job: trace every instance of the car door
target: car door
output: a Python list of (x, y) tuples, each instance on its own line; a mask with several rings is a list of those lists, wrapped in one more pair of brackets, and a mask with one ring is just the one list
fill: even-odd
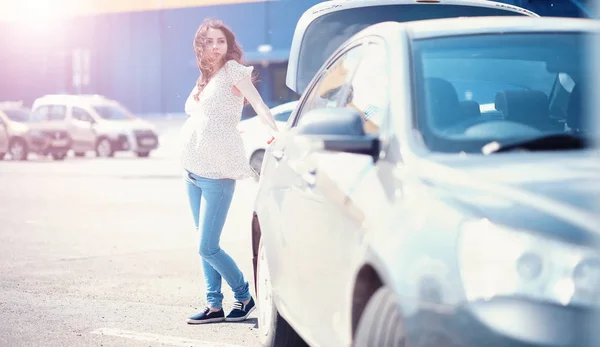
[[(318, 286), (306, 286), (301, 289), (313, 298), (320, 297), (319, 308), (324, 314), (309, 320), (310, 330), (315, 332), (317, 341), (326, 341), (325, 345), (349, 345), (350, 332), (346, 329), (350, 324), (353, 285), (356, 272), (362, 261), (362, 253), (367, 227), (382, 222), (390, 205), (385, 196), (377, 165), (371, 155), (343, 153), (313, 149), (300, 164), (308, 173), (303, 174), (308, 183), (304, 195), (320, 202), (319, 206), (305, 212), (304, 219), (319, 222), (302, 231), (302, 238), (306, 240), (306, 247), (321, 261), (305, 261), (299, 266), (303, 275), (320, 280)], [(368, 38), (363, 47), (363, 53), (357, 68), (345, 85), (338, 106), (358, 111), (363, 117), (364, 132), (374, 136), (385, 137), (389, 105), (389, 75), (387, 52), (382, 40), (375, 38)], [(311, 313), (307, 310), (304, 314), (308, 317)]]
[(94, 120), (90, 114), (83, 108), (77, 106), (73, 106), (71, 111), (71, 115), (73, 127), (73, 131), (77, 133), (77, 148), (81, 151), (85, 151), (94, 149), (96, 141), (96, 131), (94, 127)]
[(384, 0), (377, 1), (324, 1), (313, 6), (302, 15), (296, 26), (290, 49), (290, 54), (286, 76), (286, 84), (290, 89), (298, 94), (303, 94), (322, 64), (349, 38), (363, 29), (371, 25), (388, 21), (401, 22), (443, 18), (494, 16), (521, 16), (540, 17), (527, 9), (505, 4), (501, 6), (483, 1), (479, 2), (416, 1)]
[[(277, 182), (273, 192), (281, 195), (279, 211), (281, 217), (278, 241), (275, 245), (276, 252), (280, 252), (276, 259), (284, 259), (288, 273), (279, 275), (282, 279), (279, 285), (285, 305), (289, 305), (289, 312), (306, 325), (319, 324), (320, 320), (329, 318), (314, 316), (314, 310), (322, 306), (327, 306), (327, 301), (335, 294), (323, 283), (329, 278), (321, 278), (312, 271), (318, 267), (321, 259), (327, 258), (327, 254), (319, 253), (323, 249), (330, 251), (331, 243), (326, 234), (321, 233), (327, 226), (329, 216), (324, 207), (324, 198), (312, 189), (311, 173), (306, 170), (313, 157), (306, 157), (308, 149), (294, 137), (294, 126), (301, 120), (303, 115), (312, 110), (336, 107), (342, 102), (343, 89), (353, 73), (360, 59), (362, 52), (362, 42), (354, 42), (332, 59), (314, 82), (314, 86), (301, 103), (292, 124), (292, 128), (286, 137), (278, 140), (273, 147), (274, 155), (279, 156), (276, 170), (269, 175)], [(306, 279), (319, 278), (319, 285), (307, 286)], [(294, 269), (293, 276), (288, 270)]]

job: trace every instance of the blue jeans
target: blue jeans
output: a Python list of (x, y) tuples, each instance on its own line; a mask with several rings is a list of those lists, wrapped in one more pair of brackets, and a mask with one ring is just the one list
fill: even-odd
[(192, 173), (186, 172), (185, 178), (189, 200), (196, 228), (200, 231), (200, 239), (199, 252), (201, 256), (207, 291), (207, 300), (209, 307), (218, 309), (222, 307), (223, 295), (221, 291), (222, 277), (228, 283), (232, 290), (236, 301), (245, 301), (250, 299), (249, 286), (240, 270), (232, 258), (220, 248), (219, 243), (221, 234), (233, 196), (236, 181), (231, 179), (211, 179), (198, 176)]

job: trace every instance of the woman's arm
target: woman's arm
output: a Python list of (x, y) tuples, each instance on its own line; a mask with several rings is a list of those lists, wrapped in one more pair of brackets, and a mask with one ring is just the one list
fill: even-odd
[(269, 126), (274, 132), (278, 132), (277, 126), (272, 115), (270, 110), (264, 102), (262, 98), (251, 81), (250, 77), (245, 77), (238, 81), (235, 86), (248, 101), (251, 105), (261, 120)]

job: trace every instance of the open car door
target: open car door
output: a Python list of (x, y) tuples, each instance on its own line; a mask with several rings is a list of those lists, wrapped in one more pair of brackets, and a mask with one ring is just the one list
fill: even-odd
[(352, 36), (368, 26), (382, 22), (390, 21), (401, 22), (443, 18), (485, 16), (525, 16), (540, 17), (528, 10), (515, 6), (497, 2), (484, 0), (384, 0), (362, 1), (335, 0), (337, 1), (325, 1), (314, 6), (305, 12), (297, 23), (291, 47), (286, 79), (286, 85), (300, 96), (322, 65), (339, 46)]

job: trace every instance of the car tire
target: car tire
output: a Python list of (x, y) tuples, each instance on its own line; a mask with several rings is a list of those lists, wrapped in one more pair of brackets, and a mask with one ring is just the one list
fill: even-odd
[(59, 161), (63, 160), (67, 157), (67, 153), (65, 152), (61, 153), (52, 153), (51, 155), (53, 159)]
[(258, 326), (260, 343), (264, 346), (269, 347), (308, 347), (308, 346), (278, 312), (276, 307), (272, 299), (272, 294), (270, 284), (270, 277), (266, 260), (266, 253), (261, 239), (259, 246), (257, 264), (257, 275), (256, 290), (258, 314)]
[(405, 336), (401, 313), (397, 303), (394, 299), (394, 293), (389, 288), (381, 287), (373, 294), (363, 312), (357, 326), (353, 347), (377, 347), (381, 346), (398, 347), (405, 347)]
[(104, 137), (99, 139), (98, 140), (96, 144), (96, 153), (97, 157), (101, 157), (105, 158), (114, 156), (114, 149), (111, 142), (106, 138)]
[(256, 150), (251, 156), (249, 160), (249, 164), (251, 168), (255, 171), (258, 176), (260, 176), (262, 164), (264, 158), (265, 150), (259, 149), (261, 150)]
[(74, 153), (75, 157), (85, 157), (86, 153), (84, 152), (76, 152)]
[(150, 152), (136, 152), (136, 155), (141, 158), (144, 158), (149, 157)]
[(28, 151), (27, 144), (24, 140), (19, 138), (15, 138), (10, 142), (9, 147), (9, 152), (11, 155), (12, 160), (20, 161), (24, 161), (28, 159)]

